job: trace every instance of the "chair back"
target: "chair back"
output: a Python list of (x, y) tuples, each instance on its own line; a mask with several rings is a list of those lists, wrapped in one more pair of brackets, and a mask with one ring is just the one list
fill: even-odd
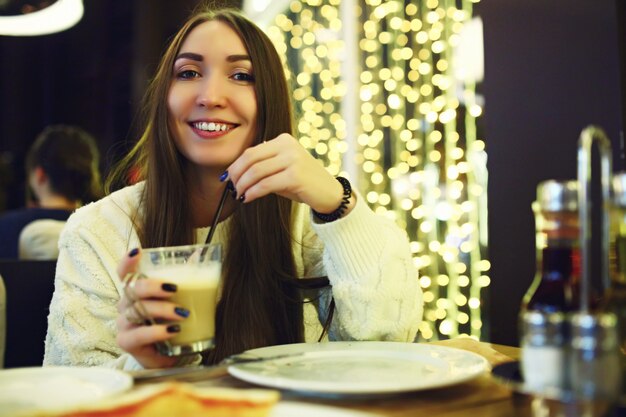
[(4, 355), (5, 351), (6, 331), (6, 292), (2, 276), (0, 276), (0, 369), (4, 367)]
[(48, 261), (40, 261), (0, 260), (0, 274), (3, 278), (6, 291), (6, 342), (4, 362), (5, 368), (33, 366), (41, 366), (43, 362), (44, 346), (47, 329), (47, 317), (49, 313), (49, 307), (54, 289), (54, 283), (56, 267), (56, 260)]

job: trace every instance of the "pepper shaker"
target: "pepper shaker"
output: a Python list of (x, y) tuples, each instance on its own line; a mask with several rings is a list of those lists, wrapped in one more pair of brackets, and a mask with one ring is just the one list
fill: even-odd
[(619, 392), (621, 383), (620, 360), (618, 346), (618, 340), (615, 315), (611, 313), (598, 313), (592, 314), (581, 312), (573, 315), (570, 320), (571, 324), (570, 379), (572, 386), (572, 391), (578, 399), (597, 399), (614, 400)]

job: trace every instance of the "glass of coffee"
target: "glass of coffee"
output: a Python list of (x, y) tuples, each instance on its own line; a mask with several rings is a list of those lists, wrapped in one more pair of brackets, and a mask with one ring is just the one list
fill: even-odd
[(177, 285), (177, 290), (170, 300), (177, 305), (190, 310), (190, 316), (179, 322), (181, 330), (172, 338), (164, 342), (157, 343), (157, 350), (162, 354), (168, 356), (177, 356), (197, 353), (205, 351), (214, 346), (216, 304), (221, 272), (221, 244), (199, 244), (183, 246), (143, 249), (139, 269), (143, 275)]

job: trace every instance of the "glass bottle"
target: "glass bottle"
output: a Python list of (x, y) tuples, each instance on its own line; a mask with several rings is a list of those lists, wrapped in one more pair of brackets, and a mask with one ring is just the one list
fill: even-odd
[(523, 299), (522, 311), (538, 311), (544, 313), (567, 312), (578, 309), (578, 285), (580, 277), (579, 224), (578, 214), (577, 191), (577, 181), (563, 181), (549, 180), (540, 183), (537, 188), (537, 200), (531, 205), (535, 216), (536, 240), (536, 275), (531, 285)]

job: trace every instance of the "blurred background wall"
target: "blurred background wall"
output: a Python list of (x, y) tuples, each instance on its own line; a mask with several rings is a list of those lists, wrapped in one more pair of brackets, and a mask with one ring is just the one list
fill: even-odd
[(613, 142), (614, 170), (624, 170), (623, 145), (625, 100), (624, 65), (624, 29), (625, 17), (624, 2), (620, 0), (577, 1), (557, 0), (547, 2), (540, 0), (494, 0), (477, 3), (476, 12), (484, 20), (485, 58), (485, 80), (481, 90), (485, 96), (484, 122), (488, 157), (489, 185), (489, 254), (492, 278), (488, 311), (491, 339), (500, 343), (513, 343), (517, 341), (517, 314), (521, 299), (535, 273), (535, 231), (531, 202), (535, 199), (537, 183), (547, 179), (576, 179), (577, 143), (581, 129), (591, 123), (602, 126)]

